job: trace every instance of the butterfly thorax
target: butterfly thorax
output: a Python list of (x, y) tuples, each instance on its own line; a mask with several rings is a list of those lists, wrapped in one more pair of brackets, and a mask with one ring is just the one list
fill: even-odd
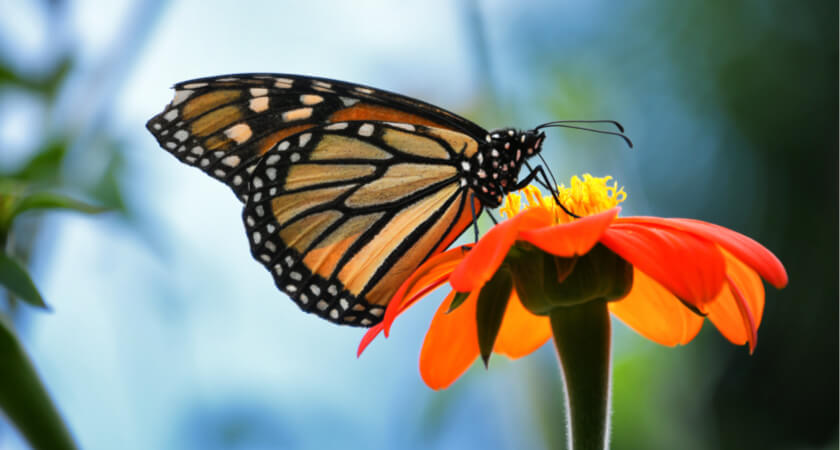
[(497, 207), (502, 203), (504, 195), (516, 188), (520, 171), (526, 160), (540, 152), (545, 133), (534, 130), (522, 131), (510, 128), (492, 130), (486, 140), (480, 144), (478, 152), (462, 164), (462, 168), (467, 172), (466, 181), (486, 207)]

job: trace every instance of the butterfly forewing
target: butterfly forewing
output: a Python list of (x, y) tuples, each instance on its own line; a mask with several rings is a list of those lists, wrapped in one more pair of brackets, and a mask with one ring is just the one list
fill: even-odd
[(187, 164), (197, 167), (228, 185), (243, 201), (247, 200), (249, 177), (260, 158), (286, 138), (318, 125), (357, 120), (409, 123), (456, 131), (470, 136), (473, 141), (484, 139), (486, 132), (479, 126), (450, 112), (411, 98), (364, 86), (332, 80), (291, 75), (245, 74), (192, 80), (175, 85), (175, 97), (164, 111), (151, 119), (146, 125), (162, 147)]
[(351, 121), (313, 127), (282, 139), (260, 159), (250, 179), (250, 197), (243, 214), (253, 254), (274, 276), (277, 286), (291, 296), (302, 309), (341, 324), (369, 326), (380, 321), (385, 307), (402, 282), (428, 257), (443, 250), (469, 225), (482, 206), (467, 189), (458, 166), (477, 147), (472, 137), (446, 129), (412, 124), (371, 121)]

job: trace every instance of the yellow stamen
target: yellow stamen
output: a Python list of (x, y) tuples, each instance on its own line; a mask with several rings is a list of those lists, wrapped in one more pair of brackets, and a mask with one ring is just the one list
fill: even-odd
[[(611, 176), (599, 178), (593, 177), (589, 174), (584, 174), (582, 179), (577, 176), (571, 178), (570, 187), (561, 184), (558, 188), (558, 198), (567, 209), (578, 216), (585, 216), (595, 214), (614, 207), (625, 200), (627, 195), (625, 191), (614, 182), (610, 185)], [(511, 218), (523, 209), (522, 198), (523, 193), (527, 204), (523, 207), (528, 208), (540, 207), (547, 209), (553, 213), (557, 224), (571, 222), (574, 218), (565, 213), (556, 203), (551, 195), (543, 196), (537, 187), (530, 185), (520, 191), (521, 194), (510, 193), (506, 196), (506, 200), (500, 210), (507, 218)]]

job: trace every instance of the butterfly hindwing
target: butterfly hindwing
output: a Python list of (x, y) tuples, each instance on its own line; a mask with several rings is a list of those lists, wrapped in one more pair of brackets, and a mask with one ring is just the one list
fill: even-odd
[(277, 74), (241, 74), (199, 79), (178, 83), (175, 87), (175, 96), (165, 110), (151, 119), (146, 125), (162, 147), (186, 164), (194, 166), (228, 185), (244, 202), (247, 198), (248, 180), (260, 158), (284, 139), (318, 125), (357, 120), (399, 122), (451, 130), (470, 136), (475, 140), (485, 139), (486, 131), (477, 125), (448, 111), (409, 97), (364, 86), (327, 79)]
[(481, 204), (466, 187), (460, 165), (476, 151), (477, 145), (473, 137), (446, 129), (412, 124), (371, 121), (349, 121), (317, 126), (284, 138), (263, 155), (250, 178), (250, 194), (243, 215), (253, 254), (273, 275), (277, 286), (292, 297), (302, 309), (313, 312), (328, 320), (343, 324), (369, 326), (380, 321), (386, 305), (404, 279), (428, 257), (443, 250), (473, 222), (473, 215), (480, 212)]

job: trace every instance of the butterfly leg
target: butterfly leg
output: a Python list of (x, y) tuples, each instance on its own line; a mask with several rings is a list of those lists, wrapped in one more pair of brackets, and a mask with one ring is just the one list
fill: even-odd
[(476, 214), (473, 198), (469, 198), (471, 199), (469, 200), (472, 216), (472, 224), (474, 229), (475, 237), (475, 241), (473, 242), (478, 242), (479, 238), (478, 219), (477, 215)]
[(497, 220), (492, 214), (489, 209), (486, 211), (491, 220), (493, 221), (494, 225), (498, 225), (498, 221)]

